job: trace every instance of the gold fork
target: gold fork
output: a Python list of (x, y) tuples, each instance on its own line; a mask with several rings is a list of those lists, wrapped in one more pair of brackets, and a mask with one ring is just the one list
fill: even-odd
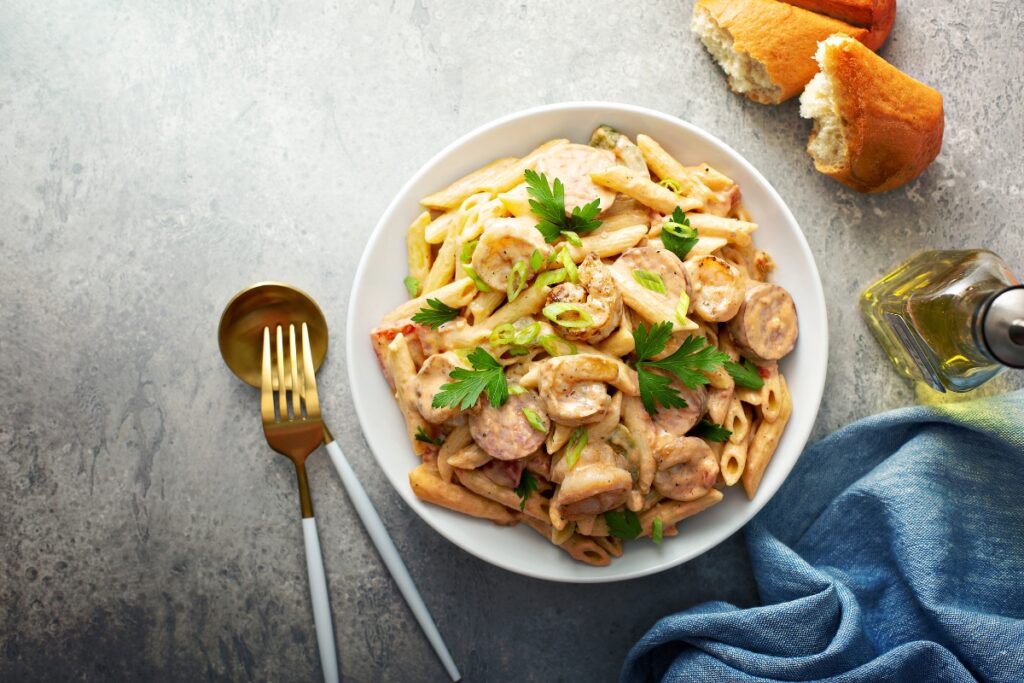
[(261, 378), (261, 415), (266, 439), (273, 449), (289, 458), (294, 463), (298, 481), (308, 573), (320, 659), (325, 682), (336, 683), (339, 677), (336, 649), (324, 568), (305, 466), (305, 461), (324, 439), (324, 427), (321, 417), (307, 323), (303, 322), (301, 328), (301, 353), (297, 353), (296, 332), (294, 324), (288, 326), (287, 357), (284, 341), (284, 331), (281, 325), (276, 325), (276, 364), (272, 362), (271, 331), (268, 326), (263, 329), (262, 373)]

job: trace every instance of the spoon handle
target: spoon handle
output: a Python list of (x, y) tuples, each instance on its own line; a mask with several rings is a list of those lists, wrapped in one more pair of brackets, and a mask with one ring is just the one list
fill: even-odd
[(302, 519), (309, 582), (319, 654), (325, 683), (338, 683), (339, 674), (334, 634), (324, 568), (315, 516)]
[(380, 555), (427, 638), (453, 681), (459, 681), (461, 676), (427, 608), (395, 546), (377, 512), (336, 441), (332, 440), (325, 446), (339, 474), (348, 494), (364, 526), (375, 545)]

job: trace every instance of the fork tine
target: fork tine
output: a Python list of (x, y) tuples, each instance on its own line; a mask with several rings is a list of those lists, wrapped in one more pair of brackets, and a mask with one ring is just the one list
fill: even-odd
[(297, 347), (295, 329), (294, 324), (289, 324), (289, 346), (291, 385), (292, 401), (292, 409), (294, 417), (299, 420), (302, 416), (300, 401), (300, 395), (299, 372), (297, 360)]
[(310, 341), (307, 324), (303, 322), (302, 327), (302, 347), (304, 396), (307, 416), (312, 419), (320, 419), (320, 410)]
[(263, 335), (262, 373), (261, 382), (261, 417), (264, 422), (274, 422), (274, 402), (273, 397), (270, 329), (264, 326)]
[(282, 325), (277, 325), (276, 330), (277, 370), (279, 392), (278, 399), (280, 418), (283, 422), (289, 421), (286, 394), (285, 372), (284, 365), (283, 332)]

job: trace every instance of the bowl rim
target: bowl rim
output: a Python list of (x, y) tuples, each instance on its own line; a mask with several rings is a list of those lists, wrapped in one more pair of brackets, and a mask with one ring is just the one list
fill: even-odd
[[(606, 101), (570, 101), (537, 106), (507, 114), (478, 126), (454, 140), (428, 159), (397, 191), (381, 215), (364, 247), (352, 282), (346, 318), (346, 366), (351, 394), (363, 439), (389, 484), (416, 513), (417, 517), (454, 545), (492, 566), (532, 578), (561, 583), (610, 583), (653, 575), (683, 564), (709, 551), (730, 537), (752, 520), (775, 495), (789, 476), (805, 449), (818, 415), (826, 381), (829, 352), (827, 307), (819, 270), (804, 233), (788, 205), (761, 172), (735, 149), (706, 130), (681, 118), (642, 106)], [(367, 256), (384, 237), (385, 227), (394, 220), (394, 215), (412, 187), (457, 149), (494, 129), (519, 120), (553, 112), (574, 110), (592, 112), (609, 111), (619, 114), (651, 117), (681, 128), (712, 146), (720, 148), (748, 173), (761, 183), (786, 220), (796, 227), (795, 245), (810, 268), (810, 274), (817, 285), (810, 294), (822, 312), (820, 331), (823, 351), (817, 359), (817, 367), (808, 367), (820, 380), (813, 389), (813, 411), (802, 432), (794, 435), (801, 448), (785, 475), (772, 486), (763, 482), (755, 499), (746, 501), (748, 513), (737, 516), (721, 527), (717, 539), (678, 556), (615, 575), (550, 576), (529, 567), (497, 562), (473, 545), (460, 542), (441, 525), (419, 511), (414, 494), (409, 487), (395, 486), (367, 437), (364, 425), (372, 425), (367, 406), (362, 406), (358, 395), (361, 390), (355, 380), (358, 343), (356, 332), (359, 328), (355, 303), (361, 292), (369, 261)], [(802, 408), (805, 414), (812, 410), (810, 403)]]

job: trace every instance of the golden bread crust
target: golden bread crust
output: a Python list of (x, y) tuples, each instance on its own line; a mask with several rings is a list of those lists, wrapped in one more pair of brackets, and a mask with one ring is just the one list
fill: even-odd
[(896, 0), (784, 0), (789, 4), (832, 17), (856, 26), (870, 30), (861, 41), (873, 50), (877, 50), (884, 44), (890, 33), (894, 24), (896, 15)]
[(770, 100), (751, 92), (743, 94), (764, 104), (777, 104), (798, 95), (818, 71), (814, 58), (818, 42), (835, 33), (846, 34), (858, 40), (863, 39), (869, 32), (865, 29), (776, 0), (698, 0), (696, 6), (707, 10), (719, 25), (732, 36), (734, 51), (745, 53), (763, 64), (772, 82), (779, 87), (778, 95)]
[(847, 151), (843, 166), (833, 168), (817, 166), (818, 170), (860, 192), (880, 192), (896, 188), (918, 177), (940, 153), (944, 127), (943, 100), (939, 92), (901, 72), (858, 42), (845, 40), (840, 43), (825, 45), (822, 69), (832, 80), (833, 93), (843, 125)]

